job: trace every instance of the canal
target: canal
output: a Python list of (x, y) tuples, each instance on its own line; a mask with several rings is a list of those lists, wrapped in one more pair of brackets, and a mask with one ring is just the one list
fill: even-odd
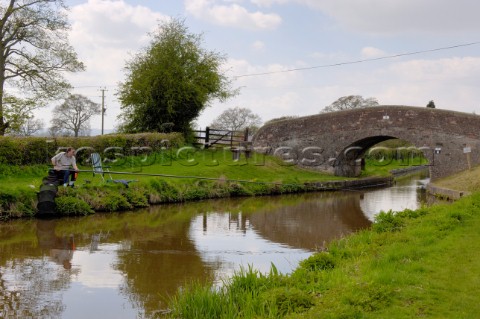
[(65, 218), (50, 220), (18, 220), (0, 223), (0, 318), (153, 318), (158, 316), (159, 310), (166, 307), (166, 300), (185, 284), (193, 281), (213, 283), (219, 285), (241, 267), (251, 266), (263, 272), (269, 272), (272, 262), (281, 273), (288, 273), (297, 267), (299, 261), (306, 258), (332, 240), (370, 226), (379, 211), (415, 209), (425, 201), (424, 185), (428, 182), (428, 172), (422, 172), (398, 179), (393, 187), (377, 189), (311, 193), (266, 197), (225, 199), (173, 205), (162, 205), (132, 212), (101, 214), (80, 218)]

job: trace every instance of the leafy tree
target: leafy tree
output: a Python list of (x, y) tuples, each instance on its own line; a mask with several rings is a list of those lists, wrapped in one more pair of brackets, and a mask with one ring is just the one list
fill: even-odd
[(209, 126), (213, 128), (235, 131), (239, 131), (248, 128), (250, 129), (252, 133), (256, 131), (262, 123), (262, 121), (259, 115), (255, 114), (248, 108), (234, 107), (235, 108), (230, 108), (221, 113)]
[(22, 131), (21, 127), (29, 120), (33, 118), (32, 112), (37, 106), (36, 101), (32, 99), (16, 97), (5, 93), (3, 96), (4, 116), (8, 121), (9, 124), (4, 133), (7, 134), (18, 135)]
[(120, 84), (118, 93), (122, 111), (120, 118), (122, 123), (118, 130), (130, 133), (149, 131), (164, 132), (166, 123), (173, 123), (171, 130), (184, 133), (187, 137), (191, 130), (191, 123), (197, 118), (200, 113), (215, 97), (222, 101), (235, 94), (230, 89), (230, 83), (220, 70), (221, 64), (225, 61), (225, 57), (217, 53), (201, 48), (202, 36), (190, 33), (182, 20), (173, 19), (169, 22), (160, 23), (158, 30), (151, 34), (152, 40), (148, 47), (126, 63), (126, 80)]
[(69, 28), (66, 12), (66, 6), (63, 0), (0, 0), (0, 135), (4, 135), (7, 129), (11, 124), (10, 119), (5, 116), (9, 104), (4, 104), (6, 95), (6, 84), (10, 87), (17, 87), (20, 91), (22, 96), (35, 100), (37, 107), (43, 106), (46, 100), (57, 97), (64, 93), (70, 87), (62, 75), (64, 71), (76, 72), (84, 69), (83, 64), (77, 60), (77, 56), (73, 49), (68, 43), (67, 32)]
[(359, 95), (348, 95), (350, 96), (345, 96), (338, 99), (330, 105), (325, 107), (320, 113), (325, 113), (337, 111), (353, 109), (369, 107), (380, 105), (379, 104), (376, 98), (371, 97), (366, 99)]
[(433, 100), (429, 101), (429, 103), (425, 106), (428, 108), (435, 108), (435, 104)]
[(53, 118), (51, 121), (52, 126), (50, 129), (50, 134), (58, 134), (59, 131), (65, 130), (68, 132), (72, 132), (75, 137), (86, 134), (90, 129), (89, 121), (93, 115), (97, 115), (101, 113), (101, 108), (100, 104), (96, 103), (81, 95), (77, 94), (72, 94), (62, 104), (55, 107), (53, 111)]

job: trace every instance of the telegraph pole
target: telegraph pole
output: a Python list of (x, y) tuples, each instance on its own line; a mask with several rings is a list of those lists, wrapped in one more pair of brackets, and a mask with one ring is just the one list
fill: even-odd
[(105, 107), (105, 91), (107, 91), (106, 88), (101, 88), (103, 89), (100, 89), (102, 93), (102, 97), (101, 114), (101, 135), (105, 134), (104, 133), (104, 114), (106, 110)]

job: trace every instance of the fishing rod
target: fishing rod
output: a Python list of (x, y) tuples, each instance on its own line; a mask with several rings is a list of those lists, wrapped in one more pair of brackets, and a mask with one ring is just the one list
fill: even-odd
[(244, 180), (228, 179), (208, 177), (194, 176), (173, 175), (169, 174), (149, 173), (122, 172), (116, 171), (104, 171), (100, 172), (93, 170), (69, 170), (72, 172), (81, 172), (99, 174), (125, 175), (141, 176), (160, 177), (174, 178), (193, 179), (198, 179), (216, 181), (226, 181), (246, 183), (261, 184), (285, 185), (288, 186), (297, 186), (301, 184), (285, 184), (277, 182), (268, 182), (254, 181)]

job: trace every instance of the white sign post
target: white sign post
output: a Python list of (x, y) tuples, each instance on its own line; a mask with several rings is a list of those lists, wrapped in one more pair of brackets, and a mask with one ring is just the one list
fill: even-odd
[(465, 154), (466, 154), (468, 166), (468, 169), (471, 170), (471, 158), (470, 160), (471, 147), (468, 146), (464, 147), (463, 152)]

